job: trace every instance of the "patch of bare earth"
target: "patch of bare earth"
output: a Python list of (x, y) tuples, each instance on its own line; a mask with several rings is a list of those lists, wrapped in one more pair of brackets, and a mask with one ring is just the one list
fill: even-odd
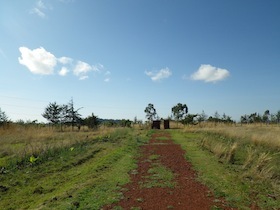
[[(138, 166), (136, 170), (131, 173), (131, 182), (124, 186), (123, 195), (125, 196), (119, 202), (105, 207), (102, 209), (121, 209), (116, 207), (122, 207), (122, 209), (140, 209), (146, 210), (159, 209), (180, 209), (184, 210), (215, 209), (215, 207), (222, 209), (232, 209), (226, 205), (222, 199), (218, 199), (214, 197), (212, 192), (204, 185), (198, 182), (196, 172), (192, 169), (192, 165), (184, 157), (185, 151), (178, 145), (173, 142), (169, 133), (161, 131), (159, 131), (153, 134), (148, 144), (141, 146), (141, 155), (138, 161)], [(172, 186), (164, 186), (142, 184), (149, 182), (152, 175), (149, 170), (156, 164), (159, 164), (164, 167), (173, 174), (173, 178), (172, 183), (176, 183)], [(160, 179), (155, 181), (161, 182)]]

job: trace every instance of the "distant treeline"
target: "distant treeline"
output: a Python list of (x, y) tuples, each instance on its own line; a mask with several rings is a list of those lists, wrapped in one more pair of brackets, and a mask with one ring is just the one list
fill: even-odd
[[(120, 126), (121, 127), (130, 127), (134, 124), (143, 124), (143, 120), (137, 120), (136, 116), (133, 121), (126, 119), (104, 119), (100, 118), (92, 113), (90, 116), (83, 118), (79, 112), (82, 107), (77, 109), (74, 106), (74, 102), (72, 98), (67, 104), (60, 105), (55, 102), (49, 103), (42, 114), (42, 115), (48, 122), (47, 124), (52, 126), (53, 127), (59, 127), (62, 129), (71, 126), (73, 131), (74, 126), (80, 129), (81, 126), (87, 126), (91, 129), (97, 129), (101, 125), (112, 127)], [(221, 115), (217, 111), (211, 116), (206, 115), (204, 111), (198, 114), (188, 114), (188, 106), (185, 104), (179, 103), (171, 108), (171, 116), (167, 117), (167, 119), (176, 121), (177, 123), (179, 122), (185, 125), (188, 124), (199, 124), (202, 122), (227, 123), (237, 123), (232, 118), (224, 113), (225, 114)], [(263, 123), (267, 124), (271, 123), (280, 124), (280, 110), (274, 114), (267, 110), (262, 114), (256, 113), (246, 114), (240, 117), (239, 123), (244, 124), (259, 123)], [(144, 112), (146, 113), (147, 123), (151, 122), (153, 120), (164, 119), (159, 117), (155, 108), (153, 104), (149, 103)], [(11, 122), (5, 112), (0, 109), (0, 127)], [(25, 125), (30, 124), (45, 124), (47, 123), (38, 123), (38, 120), (24, 122), (22, 119), (12, 123)]]

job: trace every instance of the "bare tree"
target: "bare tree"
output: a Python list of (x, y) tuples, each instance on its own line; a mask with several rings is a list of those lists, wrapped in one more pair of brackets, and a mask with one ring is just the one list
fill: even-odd
[(75, 125), (77, 125), (78, 129), (80, 129), (80, 126), (81, 116), (78, 112), (79, 110), (83, 108), (84, 107), (79, 108), (76, 110), (74, 109), (74, 105), (73, 98), (71, 98), (70, 102), (66, 105), (64, 105), (65, 113), (66, 115), (64, 117), (67, 124), (69, 122), (71, 124), (72, 130), (73, 131)]

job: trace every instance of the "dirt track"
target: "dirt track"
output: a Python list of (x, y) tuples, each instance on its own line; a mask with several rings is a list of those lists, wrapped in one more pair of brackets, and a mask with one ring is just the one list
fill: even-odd
[[(141, 155), (138, 161), (138, 167), (131, 175), (131, 182), (125, 186), (123, 192), (124, 198), (118, 202), (104, 208), (105, 209), (112, 209), (118, 206), (124, 209), (141, 209), (146, 210), (159, 209), (157, 210), (166, 209), (177, 209), (188, 210), (210, 209), (215, 207), (219, 207), (219, 209), (231, 209), (224, 204), (223, 200), (215, 198), (210, 190), (205, 186), (196, 180), (197, 176), (191, 165), (184, 157), (185, 151), (178, 145), (172, 141), (170, 136), (167, 132), (159, 131), (153, 134), (148, 144), (141, 146)], [(156, 164), (163, 166), (173, 173), (173, 178), (172, 183), (175, 183), (174, 186), (158, 186), (161, 180), (156, 180), (155, 186), (151, 185), (144, 185), (149, 182), (152, 176), (149, 170)]]

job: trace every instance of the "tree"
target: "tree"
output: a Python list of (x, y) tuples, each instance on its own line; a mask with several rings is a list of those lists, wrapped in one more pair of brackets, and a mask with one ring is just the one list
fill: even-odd
[(249, 114), (251, 115), (246, 115), (246, 114), (240, 118), (241, 123), (248, 123), (246, 124), (253, 123), (257, 123), (262, 122), (262, 116), (261, 118), (260, 114), (255, 112), (256, 113)]
[(66, 123), (70, 123), (72, 127), (72, 131), (75, 125), (78, 125), (78, 128), (80, 128), (79, 125), (80, 127), (81, 116), (78, 112), (78, 111), (83, 108), (82, 107), (76, 110), (74, 108), (74, 103), (72, 97), (71, 99), (68, 104), (69, 105), (64, 105), (65, 113), (64, 120), (65, 118)]
[(172, 107), (172, 109), (171, 110), (174, 117), (176, 121), (182, 120), (184, 117), (188, 112), (188, 108), (186, 104), (184, 104), (178, 103), (176, 106)]
[(123, 127), (131, 127), (131, 125), (132, 121), (128, 120), (129, 119), (125, 120), (127, 119), (122, 119), (120, 122), (120, 126)]
[(257, 112), (253, 113), (249, 115), (249, 120), (248, 118), (249, 122), (250, 123), (258, 123), (262, 122), (262, 118), (259, 113), (255, 113)]
[(240, 120), (241, 124), (243, 123), (247, 123), (245, 124), (249, 123), (249, 116), (245, 114), (245, 115), (240, 117)]
[(59, 123), (61, 119), (61, 116), (62, 106), (58, 105), (55, 101), (54, 103), (49, 103), (49, 104), (45, 109), (44, 113), (41, 115), (45, 118), (50, 122), (55, 125)]
[(87, 117), (87, 118), (84, 119), (84, 124), (88, 126), (88, 128), (93, 129), (97, 129), (97, 128), (100, 123), (100, 121), (99, 121), (97, 116), (95, 116), (92, 112), (92, 115)]
[(264, 113), (263, 118), (263, 122), (267, 123), (268, 125), (269, 122), (269, 118), (270, 114), (269, 110), (266, 110)]
[(0, 126), (1, 126), (7, 123), (8, 122), (8, 118), (5, 112), (1, 110), (1, 107), (0, 110)]
[(198, 123), (203, 122), (207, 120), (207, 116), (204, 111), (204, 109), (201, 114), (198, 114), (197, 119), (197, 121), (200, 122)]
[(280, 109), (276, 114), (275, 116), (278, 124), (280, 123)]
[(220, 119), (220, 115), (217, 110), (214, 114), (214, 119), (215, 117), (216, 121), (219, 121)]
[(153, 104), (149, 103), (147, 107), (146, 107), (144, 111), (146, 114), (146, 118), (150, 121), (151, 121), (156, 118), (157, 114), (156, 109), (155, 109)]
[(199, 115), (195, 114), (187, 114), (183, 120), (182, 121), (182, 122), (184, 125), (189, 124), (196, 124), (194, 118), (195, 118)]

